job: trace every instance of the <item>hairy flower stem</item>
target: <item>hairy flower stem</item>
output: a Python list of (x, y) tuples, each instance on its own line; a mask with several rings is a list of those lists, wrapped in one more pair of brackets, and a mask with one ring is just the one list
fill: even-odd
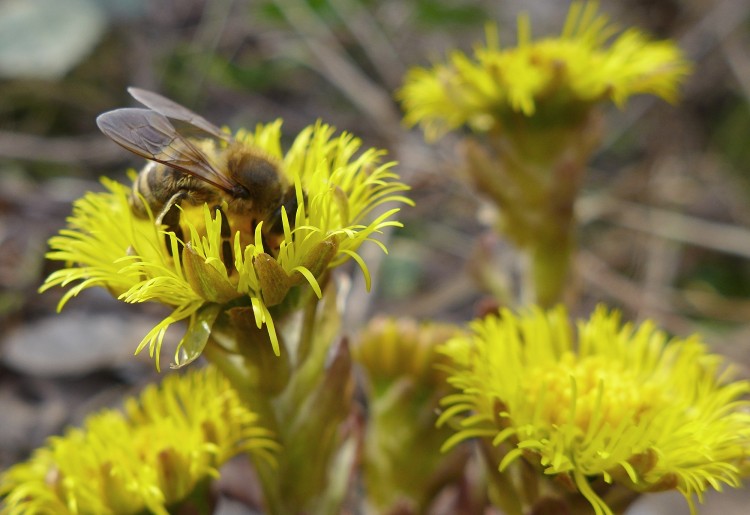
[(522, 279), (521, 295), (516, 304), (536, 304), (543, 307), (551, 307), (561, 301), (568, 281), (571, 261), (574, 251), (574, 206), (586, 168), (586, 164), (600, 140), (601, 120), (597, 110), (593, 109), (563, 123), (534, 123), (520, 116), (514, 120), (514, 130), (491, 130), (484, 143), (472, 138), (465, 140), (464, 151), (469, 173), (477, 189), (489, 197), (498, 209), (497, 231), (512, 241), (528, 260), (528, 271)]
[[(311, 297), (309, 301), (303, 306), (302, 323), (300, 330), (297, 352), (297, 359), (298, 363), (304, 362), (308, 357), (312, 349), (313, 337), (317, 318), (316, 314), (319, 303), (317, 297)], [(327, 275), (319, 281), (321, 285), (325, 286), (327, 278)]]
[(530, 275), (527, 279), (533, 291), (534, 303), (542, 307), (548, 308), (552, 307), (562, 300), (569, 279), (572, 253), (574, 247), (571, 231), (562, 231), (547, 241), (540, 241), (530, 250), (531, 258), (531, 266)]
[(253, 386), (245, 368), (242, 363), (211, 339), (204, 350), (205, 358), (215, 365), (231, 382), (246, 406), (252, 406), (254, 411), (258, 414), (262, 424), (264, 426), (275, 434), (278, 430), (278, 422), (268, 398), (260, 393), (257, 388)]
[(333, 346), (338, 333), (339, 323), (333, 284), (322, 280), (325, 287), (322, 301), (314, 296), (307, 297), (298, 312), (279, 317), (277, 327), (281, 349), (280, 357), (274, 354), (268, 340), (268, 333), (258, 328), (250, 308), (232, 308), (214, 326), (214, 336), (204, 352), (206, 357), (220, 367), (241, 393), (242, 397), (260, 416), (260, 422), (272, 431), (282, 448), (276, 455), (276, 466), (254, 459), (264, 496), (266, 512), (278, 515), (337, 513), (347, 484), (350, 473), (347, 464), (351, 460), (343, 450), (347, 440), (340, 434), (340, 425), (349, 415), (353, 384), (348, 346), (344, 343)]

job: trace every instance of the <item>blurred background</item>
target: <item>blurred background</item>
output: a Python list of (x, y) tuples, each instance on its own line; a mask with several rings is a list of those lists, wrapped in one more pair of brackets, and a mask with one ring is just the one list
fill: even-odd
[[(156, 378), (149, 356), (132, 357), (135, 346), (164, 312), (152, 306), (123, 305), (103, 291), (87, 291), (55, 314), (61, 291), (36, 292), (54, 266), (44, 260), (47, 239), (63, 227), (73, 200), (100, 187), (101, 175), (124, 179), (127, 167), (140, 167), (143, 162), (109, 141), (96, 128), (95, 117), (103, 111), (134, 104), (125, 90), (130, 84), (159, 92), (232, 129), (284, 118), (284, 133), (291, 137), (319, 118), (389, 151), (417, 204), (401, 213), (405, 228), (387, 234), (388, 257), (373, 246), (365, 252), (376, 277), (372, 294), (365, 294), (360, 273), (354, 270), (346, 322), (352, 332), (376, 312), (463, 322), (480, 312), (484, 296), (474, 279), (472, 262), (483, 253), (502, 255), (503, 247), (483, 222), (484, 201), (461, 182), (456, 140), (449, 137), (427, 146), (419, 132), (405, 128), (393, 96), (409, 66), (434, 63), (455, 47), (466, 51), (482, 39), (485, 20), (499, 21), (501, 42), (514, 45), (516, 16), (529, 11), (534, 35), (558, 35), (570, 3), (548, 0), (212, 0), (5, 0), (0, 3), (0, 435), (0, 470), (23, 458), (50, 436)], [(607, 136), (589, 171), (578, 207), (580, 250), (576, 258), (575, 291), (581, 317), (599, 300), (620, 308), (634, 321), (650, 317), (674, 334), (700, 333), (715, 350), (729, 356), (741, 376), (750, 377), (750, 26), (750, 3), (746, 0), (608, 0), (601, 6), (621, 27), (635, 25), (660, 38), (675, 38), (696, 66), (676, 107), (647, 97), (632, 99), (625, 109), (607, 112)], [(705, 513), (742, 513), (740, 505), (722, 506), (740, 493), (710, 498)], [(165, 350), (163, 361), (169, 363), (173, 347)]]

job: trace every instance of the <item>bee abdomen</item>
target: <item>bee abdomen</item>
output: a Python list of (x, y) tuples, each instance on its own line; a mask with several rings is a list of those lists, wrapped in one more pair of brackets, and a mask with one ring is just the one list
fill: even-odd
[(181, 172), (157, 163), (149, 162), (141, 171), (134, 182), (132, 191), (129, 200), (130, 207), (135, 215), (142, 218), (148, 218), (148, 206), (153, 216), (157, 216), (164, 208), (173, 195), (184, 188), (180, 184), (180, 179), (184, 176)]
[(131, 209), (135, 216), (142, 218), (148, 218), (147, 203), (153, 213), (157, 212), (162, 208), (164, 201), (159, 202), (155, 195), (159, 190), (157, 183), (160, 175), (158, 172), (156, 163), (148, 162), (139, 173), (134, 181), (132, 190), (129, 199), (129, 204)]

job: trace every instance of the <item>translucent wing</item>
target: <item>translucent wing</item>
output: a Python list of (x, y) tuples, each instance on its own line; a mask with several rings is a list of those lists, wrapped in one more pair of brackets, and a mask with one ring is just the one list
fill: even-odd
[(189, 174), (228, 192), (234, 191), (236, 185), (216, 169), (205, 154), (177, 132), (175, 128), (164, 115), (149, 109), (123, 108), (103, 113), (97, 119), (97, 124), (102, 132), (116, 143), (128, 150), (144, 158), (158, 162)]
[(229, 142), (232, 138), (224, 132), (218, 127), (196, 113), (185, 107), (159, 94), (146, 90), (134, 87), (129, 87), (128, 91), (134, 98), (147, 107), (171, 119), (184, 122), (205, 132), (215, 137)]

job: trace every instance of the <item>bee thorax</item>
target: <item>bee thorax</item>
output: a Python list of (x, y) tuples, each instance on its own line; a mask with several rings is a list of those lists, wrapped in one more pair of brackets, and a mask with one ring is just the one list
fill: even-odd
[(235, 197), (242, 199), (252, 200), (256, 208), (261, 208), (279, 203), (282, 195), (282, 182), (278, 167), (270, 159), (251, 150), (246, 147), (238, 147), (229, 153), (227, 160), (227, 166), (231, 177), (237, 185)]

